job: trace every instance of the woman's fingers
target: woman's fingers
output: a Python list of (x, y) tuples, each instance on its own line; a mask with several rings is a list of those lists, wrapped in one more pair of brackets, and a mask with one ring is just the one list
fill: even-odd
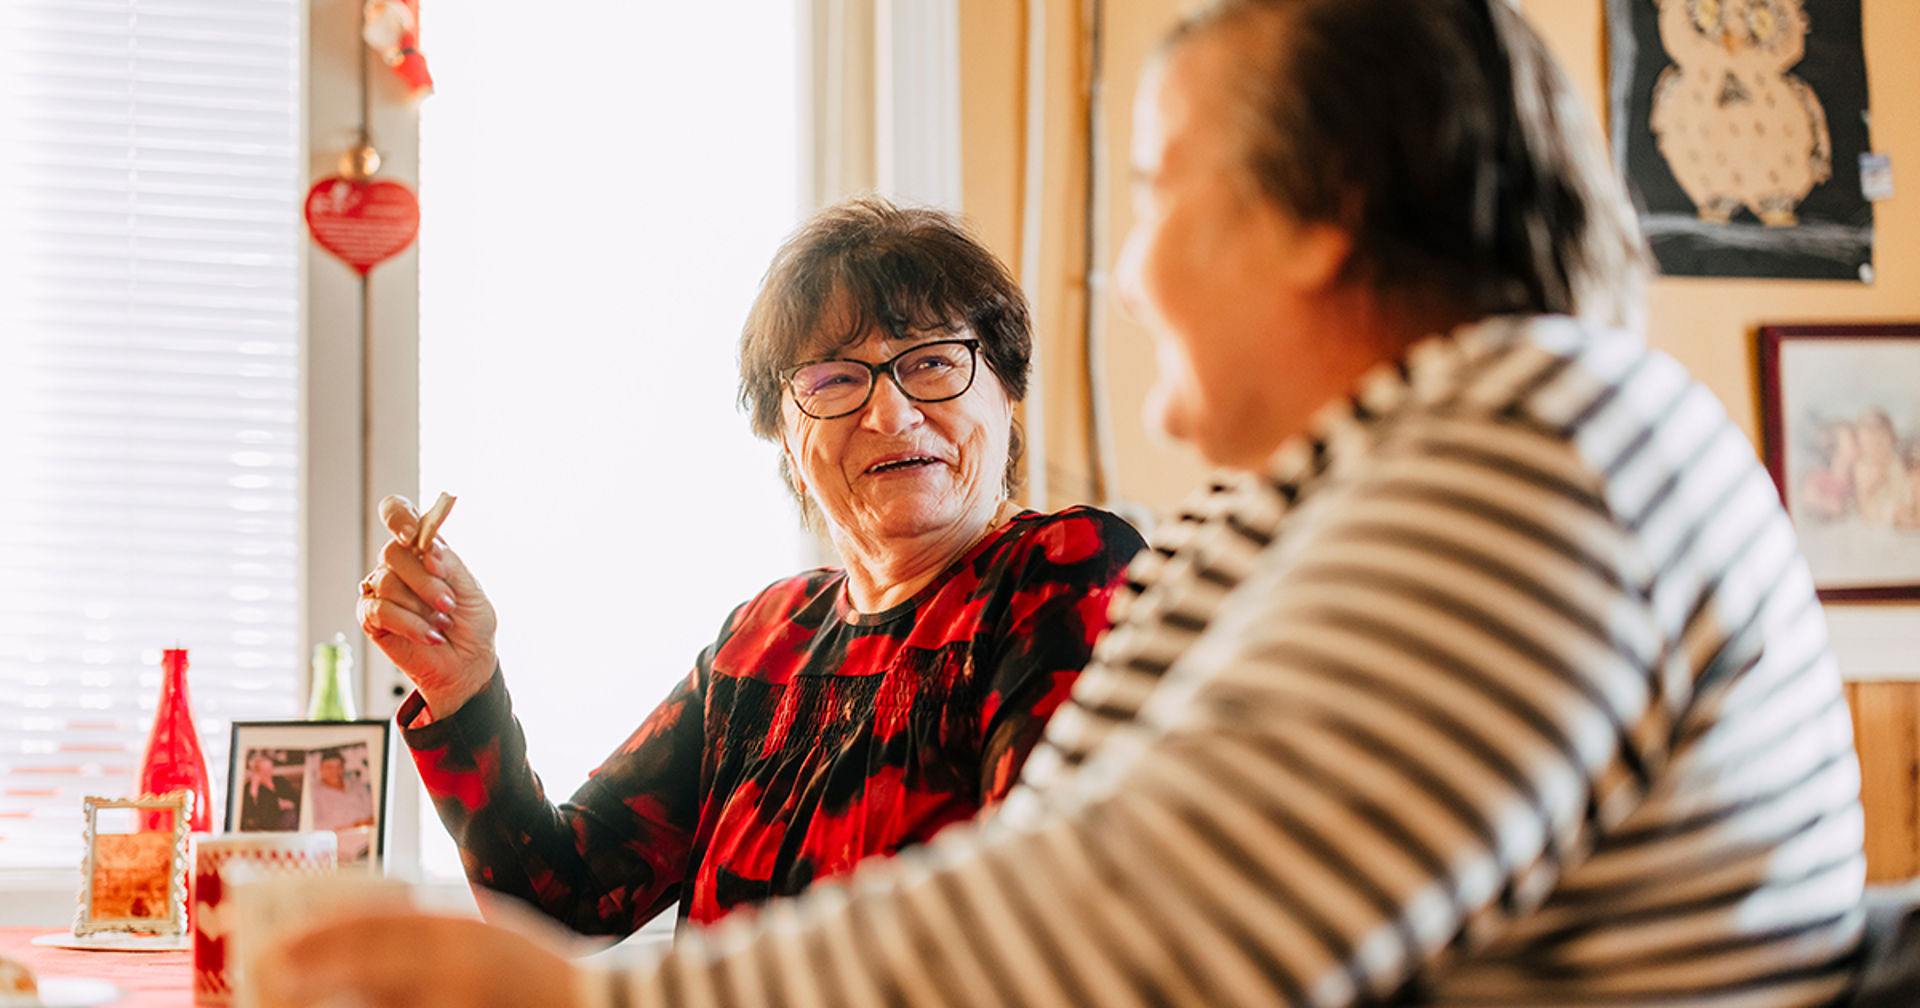
[(419, 593), (394, 569), (383, 564), (375, 568), (361, 583), (360, 593), (363, 597), (374, 598), (399, 605), (419, 613), (424, 617), (430, 615), (434, 607), (423, 601)]
[(411, 542), (417, 529), (418, 514), (412, 502), (406, 497), (399, 495), (388, 495), (379, 501), (378, 508), (382, 523), (397, 540)]
[[(380, 500), (379, 509), (383, 523), (393, 536), (381, 548), (381, 565), (395, 574), (412, 592), (413, 598), (425, 603), (425, 608), (410, 606), (424, 619), (431, 620), (435, 611), (451, 616), (455, 611), (457, 595), (450, 574), (456, 571), (466, 583), (459, 585), (462, 591), (477, 594), (477, 588), (457, 558), (437, 540), (420, 546), (415, 541), (422, 519), (405, 496), (390, 495)], [(405, 604), (406, 598), (381, 594)], [(443, 500), (450, 501), (450, 497), (442, 493)]]
[(357, 615), (362, 627), (369, 635), (396, 634), (424, 645), (445, 643), (443, 632), (452, 622), (451, 595), (445, 583), (427, 573), (417, 557), (389, 543), (382, 551), (381, 564), (361, 581)]
[(439, 625), (448, 618), (431, 616), (424, 617), (413, 608), (376, 596), (366, 596), (360, 599), (358, 617), (363, 630), (371, 636), (383, 634), (396, 634), (422, 645), (433, 646), (447, 643)]
[(493, 649), (496, 619), (490, 602), (457, 554), (437, 538), (418, 549), (413, 540), (421, 522), (407, 498), (390, 495), (380, 501), (379, 513), (392, 537), (381, 547), (379, 565), (361, 584), (357, 615), (367, 635), (418, 688), (436, 717), (448, 715), (489, 683), (498, 662)]

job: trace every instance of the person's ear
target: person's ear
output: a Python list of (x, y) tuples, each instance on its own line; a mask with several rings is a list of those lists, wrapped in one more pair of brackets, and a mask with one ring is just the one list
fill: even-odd
[(798, 465), (790, 438), (790, 429), (782, 425), (780, 437), (783, 468), (796, 494), (804, 499), (808, 494), (802, 469)]
[(1324, 290), (1335, 286), (1345, 275), (1354, 244), (1351, 233), (1339, 225), (1325, 221), (1292, 221), (1285, 225), (1289, 233), (1282, 237), (1287, 250), (1280, 260), (1283, 277), (1295, 288), (1301, 290)]

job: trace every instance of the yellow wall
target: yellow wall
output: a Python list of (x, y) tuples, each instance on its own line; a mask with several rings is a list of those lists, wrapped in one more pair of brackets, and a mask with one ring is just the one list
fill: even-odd
[(962, 207), (989, 246), (1001, 254), (1018, 276), (1020, 185), (1024, 159), (1022, 135), (1025, 95), (1023, 40), (1025, 28), (1022, 4), (1013, 0), (971, 0), (958, 6), (961, 47), (962, 139), (966, 153), (962, 173)]
[[(1153, 377), (1153, 351), (1145, 330), (1125, 315), (1116, 301), (1105, 337), (1109, 342), (1108, 376), (1110, 400), (1116, 416), (1118, 473), (1115, 480), (1120, 498), (1162, 512), (1203, 481), (1206, 468), (1183, 447), (1165, 442), (1141, 420), (1141, 408)], [(1110, 183), (1106, 188), (1109, 246), (1099, 258), (1104, 270), (1111, 268), (1132, 221), (1132, 197), (1128, 185), (1134, 94), (1141, 71), (1161, 35), (1184, 5), (1178, 0), (1107, 0), (1103, 63), (1109, 98), (1103, 111), (1101, 127), (1104, 164)]]

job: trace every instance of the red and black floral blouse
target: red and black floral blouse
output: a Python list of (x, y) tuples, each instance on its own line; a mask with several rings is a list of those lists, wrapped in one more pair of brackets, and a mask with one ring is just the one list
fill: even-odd
[(1024, 511), (972, 549), (915, 598), (878, 614), (857, 613), (848, 606), (841, 569), (818, 569), (775, 583), (732, 613), (690, 674), (564, 805), (551, 805), (525, 759), (524, 742), (501, 675), (451, 716), (412, 728), (425, 706), (416, 692), (396, 716), (426, 785), (475, 885), (523, 899), (580, 933), (627, 935), (677, 899), (681, 917), (701, 923), (849, 869), (857, 860), (917, 843), (1004, 795), (1104, 629), (1110, 592), (1143, 540), (1121, 518), (1092, 508), (1073, 508), (1052, 515)]

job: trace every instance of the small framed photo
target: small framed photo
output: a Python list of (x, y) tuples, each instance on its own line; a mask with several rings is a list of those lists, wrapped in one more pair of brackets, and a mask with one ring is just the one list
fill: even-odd
[(1760, 328), (1762, 436), (1767, 464), (1791, 516), (1821, 598), (1826, 601), (1920, 598), (1920, 322), (1909, 324), (1849, 325), (1773, 325)]
[(188, 833), (193, 797), (188, 791), (176, 791), (134, 799), (84, 797), (84, 839), (83, 878), (73, 930), (77, 937), (117, 931), (180, 936), (187, 928)]
[(239, 721), (232, 724), (226, 819), (234, 832), (263, 832), (331, 830), (338, 836), (338, 864), (379, 867), (384, 857), (389, 779), (389, 723), (383, 719), (348, 721)]

